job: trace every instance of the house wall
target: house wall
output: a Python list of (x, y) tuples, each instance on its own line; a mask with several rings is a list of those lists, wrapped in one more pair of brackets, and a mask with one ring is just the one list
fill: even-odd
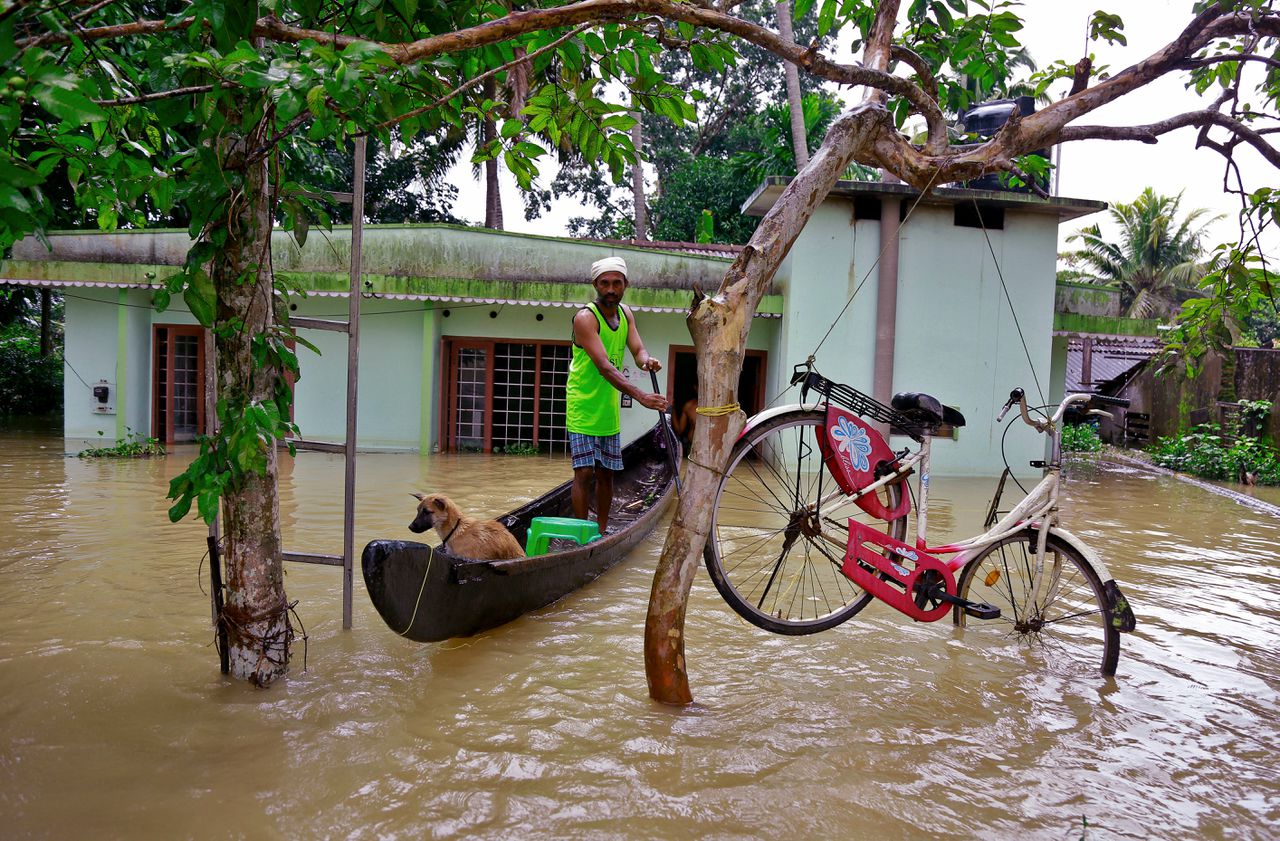
[[(515, 305), (457, 305), (441, 306), (440, 333), (443, 338), (481, 337), (485, 338), (569, 341), (571, 337), (572, 318), (576, 311), (570, 308)], [(672, 346), (690, 346), (692, 342), (682, 313), (636, 312), (635, 321), (647, 350), (669, 368)], [(656, 413), (634, 402), (631, 407), (621, 409), (623, 443), (638, 437), (656, 422)], [(747, 344), (750, 349), (770, 351), (774, 347), (778, 327), (775, 319), (755, 319)], [(653, 387), (649, 373), (637, 370), (629, 353), (624, 358), (623, 372), (631, 383), (647, 391)], [(658, 373), (659, 386), (669, 394), (668, 370)], [(584, 303), (591, 298), (591, 288), (584, 282), (582, 289)], [(771, 353), (768, 363), (771, 374), (777, 363)], [(432, 416), (438, 419), (440, 411), (438, 404), (432, 410)], [(491, 318), (489, 312), (497, 312), (497, 318)], [(438, 429), (434, 442), (440, 441)], [(449, 317), (442, 316), (446, 309)]]
[[(148, 434), (150, 430), (150, 329), (153, 317), (147, 294), (132, 290), (81, 288), (65, 296), (65, 317), (64, 436), (79, 443), (113, 442), (131, 433)], [(110, 415), (93, 412), (92, 388), (104, 379), (111, 386), (110, 405), (115, 409)], [(184, 314), (184, 323), (190, 323), (190, 314)]]
[[(993, 419), (1013, 386), (1023, 386), (1033, 401), (1051, 382), (1052, 337), (1057, 229), (1056, 215), (1006, 211), (1004, 230), (989, 230), (990, 247), (981, 229), (956, 226), (951, 205), (919, 205), (901, 229), (893, 391), (925, 391), (964, 413), (967, 423), (955, 440), (937, 439), (933, 448), (934, 470), (939, 475), (994, 475), (1002, 469), (1000, 430)], [(858, 292), (817, 355), (818, 371), (870, 394), (874, 361), (879, 220), (854, 221), (852, 201), (828, 198), (797, 239), (775, 282), (786, 299), (779, 357), (772, 366), (775, 375), (783, 376), (812, 352), (849, 297)], [(1011, 433), (1005, 444), (1011, 466), (1024, 474), (1029, 460), (1043, 457), (1043, 439), (1028, 428), (1025, 434)], [(1045, 400), (1060, 400), (1060, 392), (1046, 393)], [(1004, 293), (1006, 285), (1016, 320)]]
[(1099, 285), (1068, 282), (1057, 282), (1055, 292), (1055, 311), (1059, 313), (1116, 318), (1120, 316), (1120, 294), (1117, 288)]
[[(358, 446), (368, 449), (420, 449), (427, 451), (441, 442), (439, 429), (442, 340), (451, 337), (545, 340), (568, 340), (573, 309), (522, 305), (454, 304), (373, 299), (362, 301), (358, 424)], [(195, 324), (193, 316), (178, 303), (163, 314), (152, 311), (146, 290), (69, 288), (66, 304), (65, 434), (69, 450), (82, 449), (82, 441), (115, 440), (127, 431), (152, 433), (152, 331), (155, 324)], [(301, 372), (295, 392), (295, 417), (306, 439), (341, 441), (345, 434), (346, 340), (342, 333), (306, 330), (301, 335), (320, 349), (320, 356), (302, 346), (297, 349)], [(639, 312), (635, 317), (649, 351), (667, 364), (671, 345), (691, 345), (682, 313)], [(346, 320), (346, 300), (314, 297), (297, 302), (296, 315)], [(637, 404), (622, 411), (624, 441), (638, 436), (655, 422), (655, 414)], [(112, 397), (117, 413), (110, 416), (92, 413), (90, 386), (102, 378), (117, 387)], [(776, 344), (777, 320), (756, 319), (749, 341), (751, 349), (770, 351)], [(629, 355), (626, 373), (639, 387), (651, 388), (649, 376), (635, 369)], [(669, 389), (667, 371), (659, 374), (660, 387)]]

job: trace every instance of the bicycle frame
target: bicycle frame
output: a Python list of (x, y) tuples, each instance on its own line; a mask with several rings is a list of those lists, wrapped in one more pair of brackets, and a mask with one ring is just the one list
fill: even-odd
[[(907, 483), (910, 472), (917, 472), (916, 535), (913, 548), (851, 518), (843, 574), (871, 595), (918, 621), (936, 621), (950, 612), (956, 601), (937, 598), (932, 606), (922, 603), (931, 600), (917, 597), (924, 589), (942, 584), (946, 595), (954, 598), (957, 590), (955, 576), (966, 564), (994, 544), (1031, 526), (1038, 527), (1034, 581), (1025, 615), (1036, 615), (1054, 596), (1051, 582), (1057, 581), (1059, 569), (1046, 569), (1045, 552), (1050, 532), (1081, 550), (1104, 582), (1110, 577), (1096, 554), (1068, 532), (1057, 527), (1061, 464), (1059, 430), (1060, 419), (1069, 405), (1089, 399), (1089, 395), (1070, 395), (1062, 402), (1053, 417), (1043, 422), (1031, 419), (1023, 399), (1020, 409), (1024, 422), (1051, 436), (1052, 451), (1044, 476), (1016, 506), (985, 532), (961, 541), (934, 546), (927, 544), (928, 502), (930, 479), (931, 436), (921, 435), (919, 450), (900, 456), (893, 471), (850, 495), (837, 488), (816, 503), (819, 510), (834, 503), (853, 502), (897, 482)], [(894, 557), (912, 562), (911, 570), (895, 561)], [(950, 560), (941, 560), (937, 555), (953, 555)], [(825, 407), (830, 401), (829, 395), (819, 405)]]

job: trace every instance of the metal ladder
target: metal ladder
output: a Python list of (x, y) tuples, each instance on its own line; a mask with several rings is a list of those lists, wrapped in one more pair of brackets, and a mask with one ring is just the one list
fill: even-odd
[[(361, 267), (366, 160), (366, 137), (357, 137), (354, 142), (354, 175), (352, 192), (331, 192), (326, 195), (334, 201), (352, 204), (351, 255), (348, 321), (342, 321), (292, 316), (289, 323), (296, 329), (313, 329), (345, 333), (348, 337), (345, 441), (340, 443), (294, 439), (288, 441), (296, 450), (344, 454), (343, 551), (337, 555), (282, 551), (282, 560), (292, 562), (339, 566), (343, 568), (343, 628), (349, 630), (352, 626), (355, 464), (357, 417), (359, 338), (359, 321), (361, 294)], [(221, 607), (221, 577), (220, 564), (215, 551), (211, 564), (213, 615), (216, 628)], [(211, 553), (219, 542), (219, 519), (215, 518), (209, 529)], [(228, 673), (225, 638), (222, 643), (222, 672)], [(215, 413), (208, 412), (211, 433)], [(216, 380), (211, 376), (207, 380), (209, 390)], [(215, 359), (211, 351), (206, 358)], [(210, 333), (206, 341), (213, 342)]]

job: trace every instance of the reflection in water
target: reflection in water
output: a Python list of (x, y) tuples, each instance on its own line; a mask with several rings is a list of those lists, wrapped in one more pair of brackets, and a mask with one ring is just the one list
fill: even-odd
[[(209, 838), (796, 837), (1078, 837), (1083, 814), (1097, 837), (1274, 838), (1280, 831), (1280, 617), (1279, 522), (1194, 488), (1116, 467), (1086, 465), (1067, 484), (1066, 522), (1103, 552), (1139, 612), (1139, 633), (1125, 637), (1117, 680), (1068, 678), (1016, 646), (973, 647), (947, 624), (917, 625), (875, 604), (833, 632), (798, 638), (776, 637), (738, 621), (700, 572), (690, 607), (687, 650), (698, 706), (678, 712), (648, 702), (640, 660), (644, 614), (661, 532), (599, 582), (562, 602), (474, 639), (420, 646), (395, 637), (358, 591), (354, 631), (342, 632), (339, 574), (330, 568), (290, 566), (286, 583), (312, 636), (307, 669), (265, 693), (228, 682), (218, 675), (202, 578), (203, 529), (196, 523), (167, 524), (163, 491), (189, 455), (119, 464), (63, 458), (61, 438), (4, 431), (0, 438), (0, 814), (6, 837)], [(413, 490), (444, 490), (474, 514), (498, 514), (569, 476), (565, 461), (514, 457), (360, 455), (357, 540), (409, 536)], [(305, 454), (284, 464), (283, 519), (289, 548), (333, 552), (341, 541), (341, 460)], [(938, 538), (977, 530), (992, 482), (936, 479), (932, 489)]]

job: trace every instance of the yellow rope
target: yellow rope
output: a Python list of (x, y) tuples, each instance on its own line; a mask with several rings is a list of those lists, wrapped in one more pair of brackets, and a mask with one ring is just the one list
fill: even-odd
[(429, 558), (417, 598), (415, 602), (415, 607), (409, 623), (398, 635), (404, 636), (410, 631), (416, 618), (422, 594), (425, 589), (425, 585), (428, 579), (429, 573), (434, 557), (434, 545), (430, 549)]
[(731, 414), (740, 410), (740, 405), (736, 402), (725, 406), (709, 407), (699, 407), (695, 410), (697, 414), (710, 417), (716, 417)]

